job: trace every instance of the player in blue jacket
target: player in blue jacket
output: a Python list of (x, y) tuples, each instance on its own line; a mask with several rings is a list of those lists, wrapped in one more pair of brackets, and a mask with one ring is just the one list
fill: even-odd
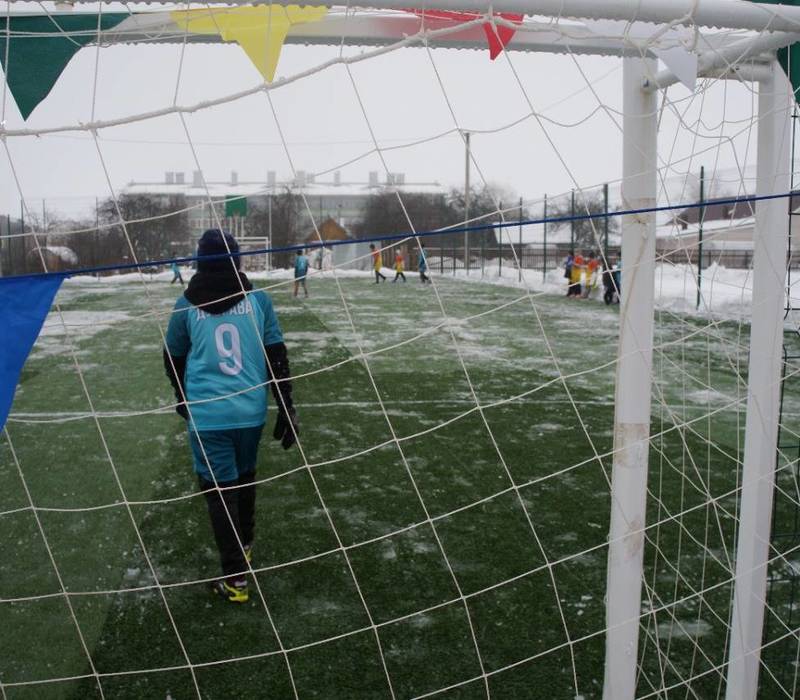
[(297, 297), (300, 285), (302, 285), (305, 295), (305, 297), (308, 297), (308, 292), (306, 280), (309, 267), (309, 260), (304, 254), (303, 250), (301, 249), (296, 251), (296, 256), (294, 270), (294, 297)]
[(427, 260), (424, 241), (420, 245), (418, 260), (418, 269), (420, 276), (420, 282), (424, 284), (427, 282), (431, 282), (430, 278), (426, 275), (428, 269)]
[(171, 284), (175, 283), (176, 281), (180, 282), (182, 288), (185, 286), (184, 283), (180, 268), (176, 262), (172, 262), (171, 267), (171, 272), (173, 273), (173, 277), (170, 283)]
[(197, 270), (183, 296), (177, 300), (167, 329), (164, 364), (178, 401), (176, 411), (186, 420), (195, 470), (206, 499), (212, 528), (220, 556), (223, 578), (214, 584), (214, 591), (232, 603), (248, 601), (247, 574), (252, 553), (255, 521), (255, 471), (258, 446), (266, 418), (267, 406), (267, 384), (270, 380), (278, 411), (273, 437), (287, 449), (295, 443), (299, 430), (293, 403), (288, 357), (281, 330), (270, 297), (263, 291), (254, 291), (246, 275), (239, 270), (238, 243), (230, 234), (211, 229), (203, 234), (198, 245)]

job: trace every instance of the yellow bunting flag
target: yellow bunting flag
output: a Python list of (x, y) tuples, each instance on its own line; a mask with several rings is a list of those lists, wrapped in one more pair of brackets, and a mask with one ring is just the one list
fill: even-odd
[(213, 8), (171, 12), (170, 15), (173, 22), (186, 31), (197, 34), (217, 34), (225, 41), (238, 43), (267, 82), (271, 82), (274, 77), (282, 46), (291, 26), (295, 24), (318, 21), (326, 15), (327, 7), (302, 7), (295, 5), (283, 6), (274, 4), (231, 8)]

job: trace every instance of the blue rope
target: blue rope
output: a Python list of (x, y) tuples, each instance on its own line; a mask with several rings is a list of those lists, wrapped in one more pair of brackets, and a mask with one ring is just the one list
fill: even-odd
[[(434, 236), (443, 236), (540, 224), (563, 223), (649, 213), (655, 213), (686, 209), (706, 208), (710, 205), (732, 205), (790, 198), (798, 193), (792, 192), (785, 193), (737, 198), (708, 200), (699, 203), (668, 205), (657, 207), (623, 210), (614, 212), (543, 218), (486, 224), (415, 233), (388, 234), (364, 238), (311, 243), (253, 250), (230, 254), (226, 253), (210, 256), (202, 256), (205, 261), (220, 260), (232, 257), (243, 257), (358, 244), (403, 240), (411, 238), (425, 239)], [(36, 273), (9, 276), (1, 279), (39, 278), (51, 276), (68, 277), (103, 272), (129, 270), (170, 265), (174, 263), (182, 264), (196, 262), (200, 257), (195, 255), (182, 257), (152, 260), (139, 262), (81, 268), (67, 271)]]

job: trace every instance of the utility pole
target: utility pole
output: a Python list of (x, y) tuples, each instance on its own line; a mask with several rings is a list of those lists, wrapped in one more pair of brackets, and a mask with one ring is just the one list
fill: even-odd
[[(99, 244), (100, 235), (99, 230), (100, 225), (99, 218), (99, 199), (96, 195), (95, 200), (95, 244), (93, 248), (92, 260), (94, 265), (98, 265), (98, 255), (97, 251)], [(99, 273), (95, 275), (99, 277)]]
[[(272, 191), (270, 191), (268, 195), (268, 248), (272, 249), (273, 243), (272, 220)], [(271, 258), (273, 257), (271, 251), (268, 255), (267, 265), (267, 269), (270, 270), (272, 269)]]
[(570, 241), (570, 247), (571, 251), (574, 251), (575, 245), (575, 192), (573, 189), (571, 193), (570, 226), (570, 232), (571, 236)]
[(547, 264), (547, 194), (544, 195), (543, 214), (543, 235), (544, 233), (543, 245), (544, 249), (543, 254), (543, 284), (546, 280)]
[(609, 222), (609, 186), (607, 182), (603, 187), (604, 201), (604, 240), (603, 263), (603, 269), (607, 268), (608, 262)]
[[(470, 203), (470, 161), (471, 157), (470, 138), (471, 136), (470, 132), (465, 132), (465, 190), (464, 223), (465, 227), (468, 227)], [(469, 259), (469, 231), (464, 231), (464, 266), (468, 273), (469, 267), (468, 263)]]
[(522, 279), (522, 229), (523, 207), (523, 198), (520, 196), (519, 205), (519, 214), (518, 243), (518, 251), (517, 255), (518, 263), (518, 281), (521, 285)]
[(701, 301), (702, 267), (703, 228), (704, 224), (705, 207), (703, 206), (705, 199), (705, 183), (704, 166), (701, 165), (699, 187), (699, 202), (701, 205), (698, 210), (699, 214), (698, 219), (698, 270), (696, 308), (699, 309)]
[(6, 215), (6, 232), (5, 234), (8, 239), (5, 245), (2, 240), (2, 236), (0, 236), (0, 277), (4, 276), (3, 275), (3, 258), (5, 253), (5, 249), (10, 246), (11, 225), (10, 220), (10, 215)]

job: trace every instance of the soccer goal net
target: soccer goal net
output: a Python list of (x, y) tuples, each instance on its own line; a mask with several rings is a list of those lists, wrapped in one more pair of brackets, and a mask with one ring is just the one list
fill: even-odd
[[(794, 698), (800, 691), (800, 481), (800, 335), (796, 313), (794, 100), (793, 43), (800, 38), (800, 7), (737, 0), (593, 0), (397, 3), (350, 6), (7, 2), (0, 18), (2, 197), (0, 232), (0, 408), (5, 419), (0, 450), (0, 698), (23, 698), (697, 698)], [(254, 472), (239, 442), (232, 466), (255, 480), (223, 478), (217, 430), (196, 427), (218, 405), (224, 430), (240, 430), (231, 408), (252, 395), (271, 394)], [(237, 285), (197, 298), (198, 240), (212, 228), (238, 239)], [(209, 347), (218, 373), (197, 379), (196, 345), (177, 343), (174, 325), (226, 313)], [(215, 505), (233, 533), (239, 577), (222, 572)], [(169, 382), (183, 353), (189, 382), (211, 381), (215, 394), (198, 400)], [(261, 309), (274, 310), (292, 373), (273, 354), (279, 339)], [(250, 377), (248, 363), (266, 366), (266, 376), (229, 390), (228, 377)], [(239, 508), (254, 510), (254, 526), (239, 525)], [(257, 352), (243, 345), (256, 329)], [(285, 423), (292, 400), (298, 423)]]

